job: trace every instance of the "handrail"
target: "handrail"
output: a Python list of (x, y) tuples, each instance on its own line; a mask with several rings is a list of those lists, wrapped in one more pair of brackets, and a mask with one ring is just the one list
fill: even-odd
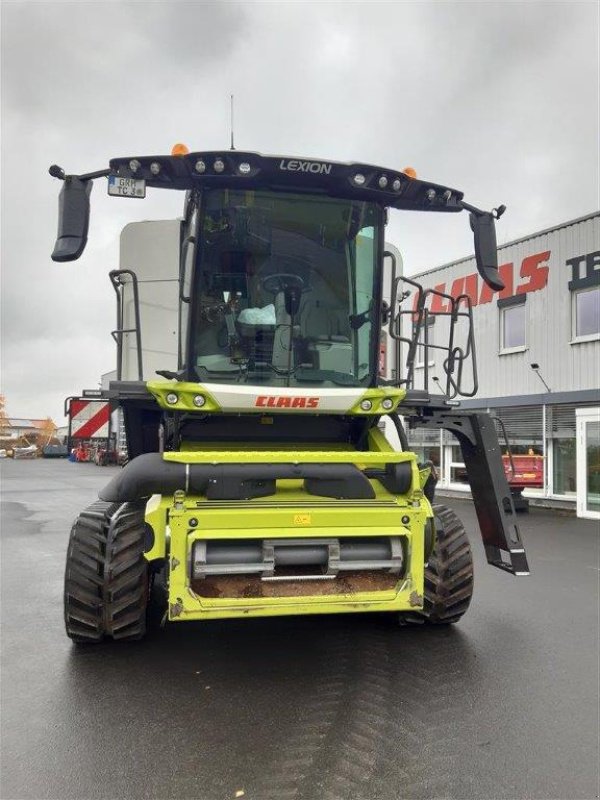
[[(423, 389), (428, 392), (430, 378), (439, 385), (445, 397), (452, 399), (459, 395), (471, 397), (475, 395), (478, 389), (478, 377), (475, 345), (472, 303), (470, 297), (464, 293), (455, 297), (437, 289), (424, 289), (420, 283), (405, 276), (394, 276), (392, 288), (392, 312), (389, 325), (389, 334), (395, 340), (408, 345), (405, 374), (403, 378), (399, 378), (398, 384), (414, 389), (416, 360), (418, 348), (423, 348), (424, 359), (423, 368)], [(438, 317), (447, 317), (449, 321), (448, 339), (446, 344), (437, 344), (430, 342), (429, 335), (430, 324)], [(436, 376), (430, 377), (430, 351), (441, 351), (446, 354), (441, 366), (446, 377), (443, 386)], [(400, 290), (404, 284), (412, 286), (417, 295), (411, 309), (402, 309), (401, 304), (411, 294), (411, 290)], [(462, 320), (466, 320), (466, 341), (460, 345), (456, 344), (456, 327)], [(445, 302), (445, 306), (439, 305), (445, 310), (431, 310), (428, 303), (430, 297), (436, 297)], [(402, 334), (402, 318), (408, 316), (412, 323), (411, 336)], [(472, 385), (465, 385), (466, 373), (464, 367), (467, 362), (471, 362)]]
[[(138, 380), (143, 381), (142, 346), (138, 283), (137, 275), (132, 270), (126, 269), (109, 271), (109, 278), (117, 296), (117, 328), (110, 333), (117, 345), (117, 371), (116, 380), (122, 380), (123, 342), (123, 335), (131, 333), (136, 333), (136, 349), (138, 373)], [(126, 281), (121, 280), (123, 275), (128, 275), (131, 279), (133, 291), (135, 327), (131, 328), (124, 328), (124, 311), (123, 294)]]

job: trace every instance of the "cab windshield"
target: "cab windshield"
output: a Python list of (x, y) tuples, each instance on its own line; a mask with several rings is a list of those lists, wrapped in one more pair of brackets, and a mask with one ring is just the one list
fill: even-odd
[(203, 194), (196, 236), (193, 303), (191, 311), (191, 367), (200, 382), (243, 383), (279, 386), (367, 386), (374, 372), (375, 336), (379, 313), (375, 300), (379, 234), (383, 211), (375, 204), (313, 195), (214, 189)]

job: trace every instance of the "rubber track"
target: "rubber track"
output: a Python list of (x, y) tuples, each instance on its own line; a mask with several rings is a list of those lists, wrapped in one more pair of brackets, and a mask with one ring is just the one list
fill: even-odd
[(425, 570), (425, 599), (423, 615), (428, 622), (435, 624), (447, 624), (457, 622), (468, 609), (473, 591), (473, 560), (471, 548), (466, 531), (460, 519), (449, 507), (437, 504), (433, 506), (436, 519), (442, 526), (436, 526), (436, 536), (433, 550)]
[[(393, 712), (395, 691), (392, 680), (391, 641), (398, 632), (392, 628), (383, 634), (377, 628), (378, 622), (374, 620), (374, 630), (361, 633), (354, 642), (357, 680), (347, 686), (344, 701), (340, 708), (336, 730), (332, 731), (320, 758), (316, 762), (313, 777), (313, 786), (319, 786), (319, 796), (324, 800), (341, 800), (347, 798), (371, 798), (374, 779), (388, 761), (385, 755), (392, 746), (396, 760), (400, 752), (394, 747), (397, 740), (395, 734), (398, 718)], [(339, 732), (344, 732), (340, 740)]]
[(343, 631), (331, 641), (327, 650), (318, 660), (312, 671), (315, 679), (306, 696), (306, 702), (300, 712), (297, 723), (266, 772), (267, 784), (259, 787), (257, 796), (267, 800), (305, 800), (307, 787), (310, 793), (320, 776), (317, 766), (326, 743), (338, 727), (338, 721), (341, 710), (346, 701), (348, 686), (352, 686), (357, 679), (353, 644), (347, 632)]
[(72, 527), (68, 550), (65, 577), (65, 623), (68, 636), (77, 642), (100, 642), (106, 635), (115, 639), (141, 639), (146, 632), (146, 611), (148, 599), (148, 566), (144, 556), (144, 510), (134, 504), (113, 504), (97, 501), (81, 513)]
[[(359, 625), (359, 629), (353, 635), (349, 627), (332, 641), (320, 669), (314, 669), (314, 682), (303, 709), (281, 755), (268, 766), (268, 785), (256, 787), (256, 796), (268, 800), (372, 800), (384, 796), (374, 791), (378, 776), (385, 773), (393, 765), (396, 780), (409, 780), (402, 766), (404, 759), (414, 760), (414, 749), (422, 750), (421, 731), (410, 736), (411, 742), (407, 753), (399, 739), (405, 725), (404, 713), (398, 709), (397, 689), (394, 685), (394, 659), (392, 653), (397, 644), (398, 629), (374, 616)], [(394, 790), (393, 800), (398, 800)]]
[(261, 800), (484, 800), (517, 797), (509, 775), (491, 774), (488, 781), (471, 777), (485, 773), (486, 751), (478, 749), (483, 735), (472, 718), (472, 707), (477, 701), (474, 653), (459, 632), (451, 628), (396, 627), (391, 616), (364, 615), (353, 627), (341, 622), (339, 632), (332, 628), (330, 645), (311, 666), (312, 681), (300, 689), (303, 702), (295, 725), (282, 740), (282, 746), (265, 766), (263, 778), (247, 791), (247, 796)]

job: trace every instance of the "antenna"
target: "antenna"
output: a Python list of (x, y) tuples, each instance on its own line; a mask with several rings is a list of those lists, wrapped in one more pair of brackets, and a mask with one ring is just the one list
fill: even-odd
[(231, 145), (230, 149), (235, 151), (234, 142), (234, 96), (232, 93), (230, 96), (230, 110), (231, 132)]

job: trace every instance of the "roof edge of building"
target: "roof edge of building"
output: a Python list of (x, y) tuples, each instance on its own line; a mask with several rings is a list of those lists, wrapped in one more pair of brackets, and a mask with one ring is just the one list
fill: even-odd
[[(501, 251), (506, 248), (522, 243), (567, 227), (593, 219), (600, 216), (600, 210), (588, 214), (541, 230), (519, 238), (498, 246), (496, 250)], [(410, 274), (408, 277), (415, 278), (430, 274), (474, 259), (474, 253), (441, 265)]]
[(594, 389), (562, 391), (534, 394), (476, 398), (460, 401), (460, 407), (466, 409), (497, 408), (519, 406), (546, 405), (558, 405), (576, 403), (588, 405), (600, 405), (600, 390)]

